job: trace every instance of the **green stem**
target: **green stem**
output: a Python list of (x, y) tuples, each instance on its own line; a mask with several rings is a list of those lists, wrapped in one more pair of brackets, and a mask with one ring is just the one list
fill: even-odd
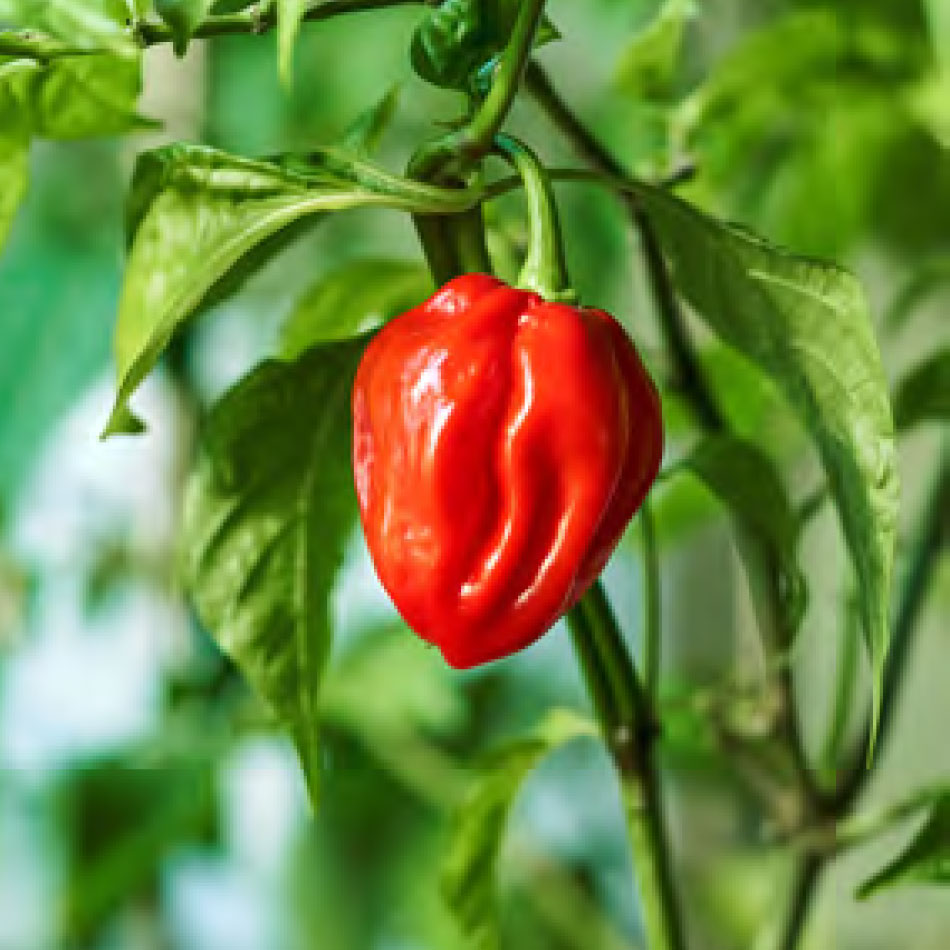
[(462, 128), (420, 149), (410, 164), (410, 175), (425, 180), (436, 180), (451, 161), (459, 158), (464, 166), (471, 166), (489, 151), (511, 108), (525, 70), (534, 41), (535, 34), (545, 6), (545, 0), (523, 0), (508, 43), (502, 54), (489, 92), (469, 122)]
[(548, 175), (535, 154), (523, 143), (509, 136), (497, 135), (496, 142), (497, 149), (516, 169), (522, 181), (527, 199), (530, 237), (527, 256), (517, 282), (519, 287), (537, 292), (546, 300), (572, 302), (577, 298), (570, 288), (559, 221), (552, 188)]
[(591, 698), (599, 719), (602, 734), (619, 773), (622, 802), (643, 914), (649, 950), (684, 950), (686, 945), (673, 882), (669, 843), (654, 753), (655, 740), (657, 735), (653, 711), (599, 581), (567, 616), (569, 628)]
[[(276, 4), (264, 1), (240, 11), (208, 17), (196, 28), (194, 38), (208, 38), (225, 35), (264, 33), (277, 25), (277, 13)], [(324, 0), (308, 7), (301, 18), (306, 21), (319, 21), (343, 14), (363, 12), (398, 6), (422, 6), (425, 0)], [(171, 30), (164, 22), (146, 18), (135, 26), (135, 35), (141, 45), (148, 46), (170, 42), (174, 39)]]
[(643, 546), (644, 620), (644, 668), (647, 693), (654, 701), (657, 694), (661, 670), (661, 583), (656, 535), (652, 506), (647, 498), (640, 509), (639, 522)]

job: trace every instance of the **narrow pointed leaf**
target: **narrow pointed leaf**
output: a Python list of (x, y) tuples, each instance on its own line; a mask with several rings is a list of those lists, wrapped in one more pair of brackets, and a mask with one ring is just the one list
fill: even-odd
[(889, 632), (890, 599), (899, 493), (893, 425), (886, 382), (863, 291), (853, 275), (831, 264), (793, 256), (738, 228), (720, 223), (661, 190), (637, 185), (634, 193), (654, 224), (671, 264), (676, 287), (716, 333), (759, 367), (777, 383), (816, 441), (860, 583), (864, 627), (872, 661), (876, 725)]
[(483, 764), (469, 794), (458, 811), (451, 841), (442, 869), (442, 892), (463, 932), (478, 950), (494, 950), (500, 946), (495, 903), (495, 867), (502, 843), (508, 815), (524, 780), (545, 756), (563, 744), (583, 736), (596, 737), (598, 733), (593, 723), (567, 710), (555, 710), (526, 738), (511, 743), (492, 754)]

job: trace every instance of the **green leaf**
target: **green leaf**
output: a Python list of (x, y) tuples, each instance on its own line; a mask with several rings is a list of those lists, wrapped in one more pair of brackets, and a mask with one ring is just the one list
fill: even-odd
[(312, 794), (316, 789), (317, 769), (318, 690), (331, 639), (330, 594), (343, 559), (345, 546), (357, 518), (350, 458), (350, 390), (365, 339), (311, 349), (294, 362), (266, 361), (227, 392), (210, 413), (197, 467), (186, 486), (183, 527), (184, 576), (203, 623), (295, 738)]
[(281, 351), (289, 358), (295, 357), (316, 343), (350, 338), (376, 328), (390, 318), (422, 302), (434, 289), (428, 270), (421, 263), (384, 260), (359, 260), (344, 265), (319, 280), (298, 303), (283, 328)]
[(933, 420), (937, 421), (950, 419), (950, 348), (945, 348), (930, 356), (908, 373), (897, 386), (894, 399), (895, 421), (899, 429), (909, 429), (921, 422)]
[(394, 85), (376, 104), (359, 115), (350, 125), (345, 132), (341, 143), (344, 150), (359, 157), (367, 157), (376, 150), (384, 133), (394, 118), (399, 101), (400, 89), (399, 85)]
[(126, 269), (114, 340), (119, 386), (115, 407), (103, 435), (127, 431), (128, 400), (182, 323), (194, 314), (219, 282), (226, 277), (264, 243), (304, 220), (325, 212), (372, 205), (435, 213), (465, 210), (474, 199), (464, 191), (437, 188), (408, 181), (341, 154), (328, 152), (283, 159), (282, 165), (240, 158), (202, 147), (178, 145), (142, 155), (136, 167), (126, 216), (132, 244)]
[(770, 245), (743, 230), (718, 222), (660, 189), (638, 186), (634, 193), (654, 223), (672, 266), (676, 287), (714, 330), (775, 380), (816, 440), (859, 580), (865, 633), (873, 662), (875, 723), (879, 705), (883, 668), (889, 640), (889, 608), (899, 494), (893, 426), (887, 386), (863, 291), (854, 276), (830, 264), (796, 257)]
[(887, 888), (902, 884), (950, 884), (950, 795), (946, 794), (935, 802), (925, 823), (908, 846), (890, 863), (861, 886), (856, 895), (861, 899), (865, 899)]
[[(480, 71), (491, 64), (493, 60), (505, 47), (518, 14), (521, 0), (444, 0), (437, 8), (429, 12), (415, 31), (411, 46), (411, 59), (414, 70), (423, 79), (437, 86), (469, 90)], [(535, 45), (539, 46), (560, 38), (558, 31), (547, 17), (543, 17), (535, 38)]]
[(25, 34), (0, 34), (0, 37), (14, 37), (23, 48), (23, 57), (0, 65), (0, 128), (18, 126), (37, 137), (64, 140), (105, 136), (156, 125), (135, 114), (135, 103), (141, 90), (141, 66), (139, 54), (68, 54), (47, 55), (48, 41)]
[(292, 83), (292, 71), (293, 49), (307, 5), (306, 0), (276, 0), (278, 23), (278, 67), (281, 81), (288, 89)]
[(654, 19), (635, 37), (622, 54), (617, 71), (617, 84), (625, 92), (638, 98), (661, 100), (669, 98), (679, 61), (686, 24), (698, 12), (693, 0), (665, 0)]
[(174, 52), (179, 57), (184, 55), (193, 33), (206, 17), (212, 5), (213, 0), (154, 0), (155, 10), (171, 30)]
[(705, 438), (688, 456), (684, 464), (729, 508), (740, 524), (744, 525), (754, 537), (762, 541), (780, 571), (782, 606), (789, 631), (797, 630), (803, 616), (807, 594), (805, 580), (797, 562), (798, 527), (796, 518), (783, 483), (771, 460), (753, 444), (730, 436), (719, 435)]
[(135, 45), (130, 32), (124, 28), (129, 11), (123, 0), (9, 0), (10, 19), (15, 26), (44, 32), (69, 44), (91, 50), (106, 50), (127, 55), (135, 52)]
[(471, 946), (486, 950), (500, 946), (495, 909), (495, 866), (500, 851), (508, 815), (523, 781), (544, 757), (559, 746), (582, 736), (597, 737), (597, 731), (593, 723), (568, 710), (559, 709), (551, 712), (527, 738), (513, 742), (497, 751), (485, 761), (473, 786), (457, 814), (451, 842), (442, 868), (442, 891), (463, 932), (471, 939)]

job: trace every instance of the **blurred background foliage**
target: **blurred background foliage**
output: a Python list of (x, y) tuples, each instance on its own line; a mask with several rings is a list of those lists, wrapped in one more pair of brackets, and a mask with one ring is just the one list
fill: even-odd
[[(565, 635), (560, 629), (520, 655), (466, 675), (455, 674), (401, 627), (376, 583), (358, 537), (332, 604), (337, 637), (324, 693), (322, 804), (311, 815), (294, 754), (192, 616), (177, 585), (175, 540), (180, 488), (203, 407), (263, 356), (294, 343), (294, 323), (325, 319), (355, 281), (367, 317), (424, 293), (415, 234), (406, 215), (357, 210), (321, 221), (188, 332), (144, 392), (152, 430), (138, 440), (96, 441), (112, 394), (109, 347), (121, 273), (123, 196), (136, 151), (182, 137), (255, 157), (337, 140), (358, 115), (396, 88), (399, 102), (379, 160), (398, 169), (438, 118), (456, 118), (459, 98), (413, 77), (407, 51), (419, 11), (406, 8), (303, 26), (289, 91), (280, 84), (274, 35), (196, 42), (180, 61), (165, 47), (147, 50), (141, 113), (163, 124), (119, 140), (32, 144), (29, 187), (0, 263), (0, 949), (55, 947), (400, 950), (465, 946), (441, 902), (440, 869), (451, 815), (469, 786), (476, 756), (533, 726), (550, 707), (586, 708)], [(696, 163), (683, 195), (802, 253), (833, 257), (856, 269), (869, 289), (885, 366), (895, 387), (927, 354), (950, 345), (946, 317), (950, 294), (950, 14), (945, 0), (708, 1), (550, 0), (549, 13), (565, 38), (538, 52), (560, 89), (620, 159), (645, 176)], [(724, 733), (754, 739), (770, 705), (747, 583), (728, 516), (696, 479), (682, 473), (662, 480), (654, 494), (662, 564), (667, 653), (665, 762), (670, 772), (676, 849), (698, 947), (747, 948), (783, 909), (789, 869), (754, 777), (717, 754)], [(619, 949), (641, 946), (639, 917), (610, 765), (597, 743), (580, 738), (546, 760), (520, 793), (503, 847), (500, 889), (505, 947)], [(571, 270), (583, 300), (619, 314), (645, 353), (664, 394), (670, 468), (690, 447), (689, 417), (665, 364), (635, 246), (620, 206), (595, 188), (560, 187)], [(853, 891), (908, 835), (901, 830), (839, 863), (823, 885), (809, 948), (945, 947), (950, 915), (945, 895), (913, 888), (856, 904)], [(947, 742), (950, 575), (944, 563), (920, 635), (896, 737), (871, 791), (882, 802), (950, 772)], [(803, 560), (811, 595), (796, 659), (808, 745), (818, 751), (838, 660), (847, 646), (848, 573), (835, 518), (825, 505), (805, 528)], [(710, 341), (702, 357), (729, 419), (779, 461), (799, 502), (814, 490), (819, 472), (800, 429), (771, 384), (732, 352)], [(942, 435), (927, 413), (908, 409), (900, 445), (907, 522), (918, 509)], [(634, 530), (608, 569), (607, 584), (632, 638), (642, 625), (638, 536)], [(510, 196), (490, 208), (492, 249), (502, 271), (513, 269), (525, 235), (519, 200)], [(537, 111), (524, 103), (512, 121), (555, 165), (572, 157)], [(399, 293), (373, 293), (379, 275), (398, 276)]]

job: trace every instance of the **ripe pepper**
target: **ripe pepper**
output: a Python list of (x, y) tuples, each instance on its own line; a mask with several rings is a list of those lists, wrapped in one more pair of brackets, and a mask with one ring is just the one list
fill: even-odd
[(361, 518), (368, 547), (379, 577), (404, 619), (422, 638), (437, 645), (451, 666), (465, 668), (506, 656), (534, 642), (579, 599), (598, 576), (657, 474), (663, 448), (658, 395), (621, 325), (603, 311), (551, 302), (487, 276), (472, 273), (452, 280), (427, 301), (389, 322), (369, 344), (358, 368), (353, 391), (353, 464)]

